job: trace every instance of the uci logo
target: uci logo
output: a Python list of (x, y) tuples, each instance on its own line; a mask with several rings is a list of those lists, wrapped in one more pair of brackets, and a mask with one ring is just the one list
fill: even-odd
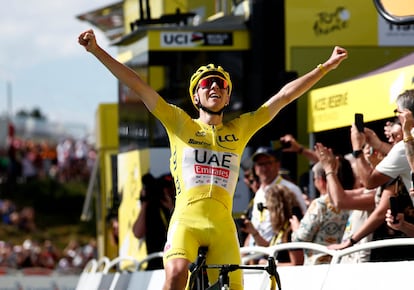
[(161, 33), (161, 46), (164, 47), (190, 47), (195, 45), (196, 44), (192, 42), (193, 38), (193, 32), (165, 32)]

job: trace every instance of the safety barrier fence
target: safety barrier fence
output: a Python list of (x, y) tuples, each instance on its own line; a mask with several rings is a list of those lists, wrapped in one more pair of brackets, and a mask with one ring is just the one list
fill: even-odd
[[(374, 289), (379, 290), (400, 289), (414, 289), (413, 275), (414, 261), (385, 262), (350, 264), (341, 263), (341, 258), (352, 253), (363, 250), (383, 247), (412, 245), (414, 251), (414, 238), (397, 239), (376, 241), (358, 245), (342, 250), (336, 251), (330, 250), (323, 246), (311, 243), (287, 243), (269, 247), (245, 247), (240, 249), (243, 256), (243, 264), (262, 255), (276, 255), (278, 251), (293, 249), (309, 249), (332, 255), (331, 264), (284, 267), (278, 268), (283, 290), (297, 290), (301, 289), (314, 290), (345, 290), (354, 289), (360, 290)], [(162, 256), (162, 252), (151, 255), (140, 261), (132, 257), (118, 257), (112, 260), (105, 257), (98, 260), (91, 260), (80, 275), (59, 275), (55, 273), (36, 273), (35, 269), (25, 274), (20, 271), (0, 269), (0, 290), (56, 290), (60, 289), (69, 290), (150, 290), (161, 289), (165, 278), (163, 270), (147, 271), (141, 271), (146, 262), (156, 257)], [(261, 290), (267, 289), (269, 280), (266, 273), (256, 270), (244, 270), (244, 281), (246, 290), (254, 289)]]

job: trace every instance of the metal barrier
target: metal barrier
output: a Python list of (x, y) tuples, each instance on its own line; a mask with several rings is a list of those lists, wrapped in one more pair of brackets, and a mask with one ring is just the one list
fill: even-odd
[[(331, 264), (279, 267), (277, 268), (281, 278), (283, 290), (295, 290), (299, 289), (316, 290), (347, 290), (351, 289), (362, 290), (372, 289), (381, 290), (397, 289), (402, 290), (413, 289), (411, 272), (414, 267), (414, 261), (388, 262), (349, 264), (341, 263), (341, 258), (352, 253), (363, 250), (400, 245), (405, 246), (414, 246), (414, 238), (395, 239), (378, 241), (361, 244), (345, 249), (336, 251), (330, 250), (323, 246), (311, 243), (287, 243), (269, 247), (244, 247), (239, 250), (245, 257), (244, 262), (259, 255), (274, 255), (279, 251), (293, 249), (310, 249), (332, 255)], [(165, 279), (164, 270), (142, 271), (143, 265), (151, 259), (160, 257), (163, 253), (155, 253), (139, 261), (132, 257), (118, 257), (112, 260), (104, 257), (99, 260), (90, 260), (80, 275), (65, 276), (54, 273), (46, 275), (25, 276), (21, 270), (8, 273), (10, 269), (2, 269), (0, 280), (0, 290), (19, 289), (23, 290), (36, 289), (52, 290), (57, 289), (96, 290), (106, 289), (111, 290), (146, 290), (161, 289)], [(244, 270), (245, 289), (264, 290), (268, 284), (268, 276), (259, 271)], [(124, 262), (128, 265), (125, 267), (119, 266)]]
[(280, 251), (286, 250), (301, 249), (307, 249), (316, 251), (324, 253), (333, 257), (338, 254), (336, 250), (330, 250), (325, 246), (319, 244), (306, 242), (291, 242), (287, 243), (284, 243), (268, 247), (261, 247), (257, 246), (253, 247), (243, 247), (239, 250), (242, 255), (242, 263), (244, 264), (251, 260), (256, 259), (264, 255), (271, 255), (276, 257), (276, 253)]

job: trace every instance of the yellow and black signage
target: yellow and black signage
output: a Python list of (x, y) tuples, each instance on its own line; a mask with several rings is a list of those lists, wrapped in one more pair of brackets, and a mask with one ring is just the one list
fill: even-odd
[(148, 49), (151, 51), (176, 50), (247, 50), (249, 47), (249, 35), (247, 31), (172, 31), (148, 31), (148, 40), (149, 45)]
[(408, 66), (382, 73), (314, 90), (310, 92), (308, 112), (308, 132), (318, 132), (352, 125), (354, 118), (354, 113), (364, 113), (364, 121), (368, 122), (388, 118), (393, 116), (393, 111), (396, 107), (395, 101), (397, 96), (405, 90), (414, 88), (414, 65), (408, 65)]
[(212, 46), (233, 46), (233, 34), (230, 32), (184, 32), (176, 31), (174, 32), (161, 32), (160, 38), (161, 46), (164, 47), (189, 47)]

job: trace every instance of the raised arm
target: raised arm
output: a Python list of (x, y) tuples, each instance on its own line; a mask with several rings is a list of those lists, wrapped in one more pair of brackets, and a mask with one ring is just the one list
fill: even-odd
[[(363, 185), (368, 189), (373, 189), (385, 183), (390, 180), (390, 177), (383, 174), (375, 169), (368, 161), (363, 154), (358, 154), (360, 155), (355, 156), (356, 162), (357, 173)], [(365, 133), (363, 132), (359, 132), (354, 124), (352, 124), (350, 132), (351, 132), (351, 138), (352, 148), (354, 152), (362, 150), (366, 142), (366, 138)], [(364, 128), (365, 131), (368, 128)]]
[(393, 185), (384, 189), (381, 195), (380, 201), (368, 218), (354, 233), (350, 239), (345, 241), (340, 244), (331, 245), (327, 248), (336, 250), (343, 249), (349, 247), (358, 242), (365, 237), (370, 234), (374, 232), (384, 221), (384, 217), (389, 207), (389, 197), (394, 195), (394, 187)]
[(414, 120), (413, 115), (411, 111), (407, 109), (404, 109), (400, 114), (400, 118), (402, 123), (404, 138), (405, 150), (406, 156), (410, 166), (412, 172), (414, 172), (414, 139), (411, 133), (411, 131), (414, 126)]
[(322, 64), (317, 66), (311, 71), (304, 75), (288, 83), (277, 93), (268, 100), (265, 104), (269, 107), (271, 116), (273, 117), (285, 106), (302, 95), (315, 85), (326, 73), (338, 67), (341, 62), (346, 59), (348, 54), (346, 50), (336, 45), (329, 59)]
[(362, 188), (357, 190), (344, 190), (337, 175), (338, 169), (338, 161), (331, 149), (326, 147), (320, 143), (315, 143), (315, 151), (325, 171), (328, 189), (328, 193), (335, 206), (340, 209), (352, 210), (356, 209), (363, 210), (373, 210), (375, 206), (374, 191), (364, 194)]
[(79, 44), (85, 47), (86, 50), (94, 55), (119, 81), (123, 83), (131, 89), (146, 106), (151, 112), (156, 104), (159, 97), (159, 94), (140, 78), (136, 72), (116, 60), (97, 44), (96, 38), (93, 30), (87, 30), (79, 35), (78, 40)]
[(318, 157), (315, 152), (311, 149), (304, 146), (298, 143), (296, 139), (290, 134), (283, 135), (280, 139), (281, 142), (289, 143), (291, 145), (287, 148), (283, 148), (282, 151), (285, 152), (292, 152), (303, 155), (304, 157), (308, 159), (310, 163), (315, 163), (319, 161)]

